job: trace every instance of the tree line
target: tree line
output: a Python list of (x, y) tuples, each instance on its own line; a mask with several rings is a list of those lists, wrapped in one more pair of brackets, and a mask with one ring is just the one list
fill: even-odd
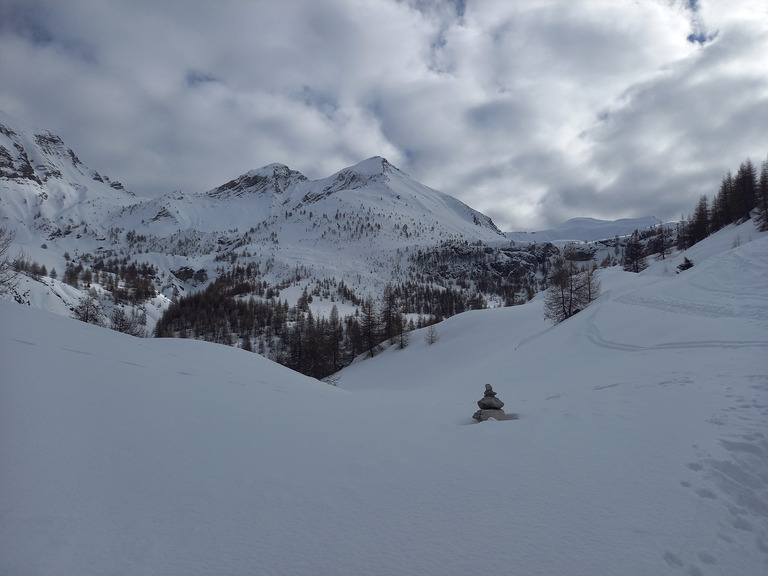
[[(363, 299), (353, 298), (358, 304), (354, 313), (341, 316), (334, 302), (328, 316), (312, 312), (313, 296), (306, 288), (293, 307), (278, 297), (265, 298), (258, 294), (266, 294), (263, 283), (256, 278), (246, 279), (231, 271), (221, 274), (203, 290), (175, 299), (157, 322), (154, 333), (156, 337), (187, 337), (234, 346), (259, 353), (303, 374), (320, 379), (335, 373), (361, 354), (375, 355), (386, 341), (399, 348), (407, 347), (411, 330), (435, 323), (436, 317), (419, 314), (416, 321), (407, 318), (405, 310), (434, 309), (444, 312), (456, 310), (451, 305), (458, 296), (442, 296), (448, 300), (424, 301), (417, 307), (412, 298), (415, 292), (435, 298), (435, 293), (423, 287), (416, 291), (389, 284), (385, 288), (379, 302), (370, 297)], [(342, 283), (337, 286), (348, 298), (350, 289)]]
[(127, 256), (121, 259), (113, 258), (98, 258), (87, 267), (83, 265), (91, 260), (91, 256), (87, 254), (82, 256), (80, 262), (76, 263), (65, 253), (66, 265), (62, 281), (74, 287), (84, 286), (89, 289), (92, 284), (99, 284), (110, 294), (116, 303), (129, 303), (134, 306), (156, 296), (154, 281), (157, 275), (157, 268), (147, 263), (130, 262)]
[(681, 249), (685, 249), (699, 242), (711, 234), (730, 224), (743, 222), (753, 217), (759, 231), (768, 231), (768, 159), (762, 162), (759, 174), (753, 162), (748, 159), (741, 163), (735, 175), (730, 171), (723, 177), (717, 192), (710, 202), (706, 195), (701, 196), (692, 213), (680, 220), (677, 232), (677, 246)]

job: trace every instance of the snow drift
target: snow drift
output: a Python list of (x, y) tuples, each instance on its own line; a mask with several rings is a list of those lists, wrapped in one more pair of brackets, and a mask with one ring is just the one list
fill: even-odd
[[(768, 565), (768, 234), (757, 234), (750, 223), (717, 233), (685, 253), (696, 266), (678, 275), (674, 267), (683, 256), (656, 263), (637, 276), (614, 269), (602, 270), (603, 297), (556, 328), (544, 323), (540, 297), (523, 306), (463, 313), (438, 325), (439, 340), (431, 346), (415, 331), (406, 350), (391, 350), (342, 370), (337, 388), (303, 377), (252, 353), (190, 340), (139, 340), (17, 304), (0, 305), (0, 570), (1, 574), (463, 574), (480, 572), (526, 574), (766, 574)], [(476, 424), (470, 419), (487, 382), (519, 420)]]

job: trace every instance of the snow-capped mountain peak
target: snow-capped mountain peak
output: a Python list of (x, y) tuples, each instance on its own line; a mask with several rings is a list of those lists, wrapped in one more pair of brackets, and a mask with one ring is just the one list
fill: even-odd
[(291, 169), (286, 165), (278, 163), (273, 163), (258, 169), (250, 171), (208, 192), (208, 196), (215, 198), (242, 197), (248, 195), (283, 195), (298, 183), (308, 179), (299, 172)]
[(100, 237), (104, 234), (104, 217), (109, 213), (137, 202), (135, 195), (124, 188), (120, 182), (87, 167), (59, 136), (47, 131), (19, 122), (7, 114), (0, 112), (0, 225), (24, 230), (27, 235), (34, 236), (31, 230), (36, 230), (45, 238), (67, 235), (81, 227), (85, 229), (91, 223), (91, 234)]
[(0, 111), (0, 178), (43, 184), (53, 180), (61, 180), (70, 185), (80, 186), (91, 181), (105, 183), (115, 190), (124, 191), (122, 184), (86, 167), (71, 148), (67, 147), (60, 137), (48, 131), (20, 123), (4, 112)]
[(354, 172), (362, 176), (376, 176), (381, 174), (396, 173), (407, 175), (389, 162), (387, 159), (380, 156), (373, 156), (354, 165), (341, 171)]

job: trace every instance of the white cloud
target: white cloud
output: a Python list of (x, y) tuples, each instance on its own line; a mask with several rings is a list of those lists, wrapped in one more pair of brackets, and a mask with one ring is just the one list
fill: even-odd
[(646, 0), (631, 3), (599, 0), (433, 2), (428, 0), (289, 0), (281, 2), (189, 1), (8, 0), (0, 6), (0, 108), (60, 134), (85, 162), (143, 194), (212, 188), (250, 169), (280, 161), (316, 179), (372, 155), (381, 154), (424, 183), (454, 195), (491, 216), (503, 228), (529, 229), (550, 226), (572, 216), (620, 217), (652, 214), (669, 219), (691, 209), (700, 194), (713, 194), (723, 174), (749, 156), (759, 163), (768, 151), (762, 128), (768, 124), (768, 9), (761, 0)]

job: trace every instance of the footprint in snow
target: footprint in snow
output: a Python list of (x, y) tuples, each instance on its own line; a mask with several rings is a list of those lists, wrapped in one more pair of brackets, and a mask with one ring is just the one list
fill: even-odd
[(695, 490), (695, 492), (699, 497), (715, 500), (717, 499), (717, 495), (713, 492), (710, 490), (702, 488), (700, 488)]

